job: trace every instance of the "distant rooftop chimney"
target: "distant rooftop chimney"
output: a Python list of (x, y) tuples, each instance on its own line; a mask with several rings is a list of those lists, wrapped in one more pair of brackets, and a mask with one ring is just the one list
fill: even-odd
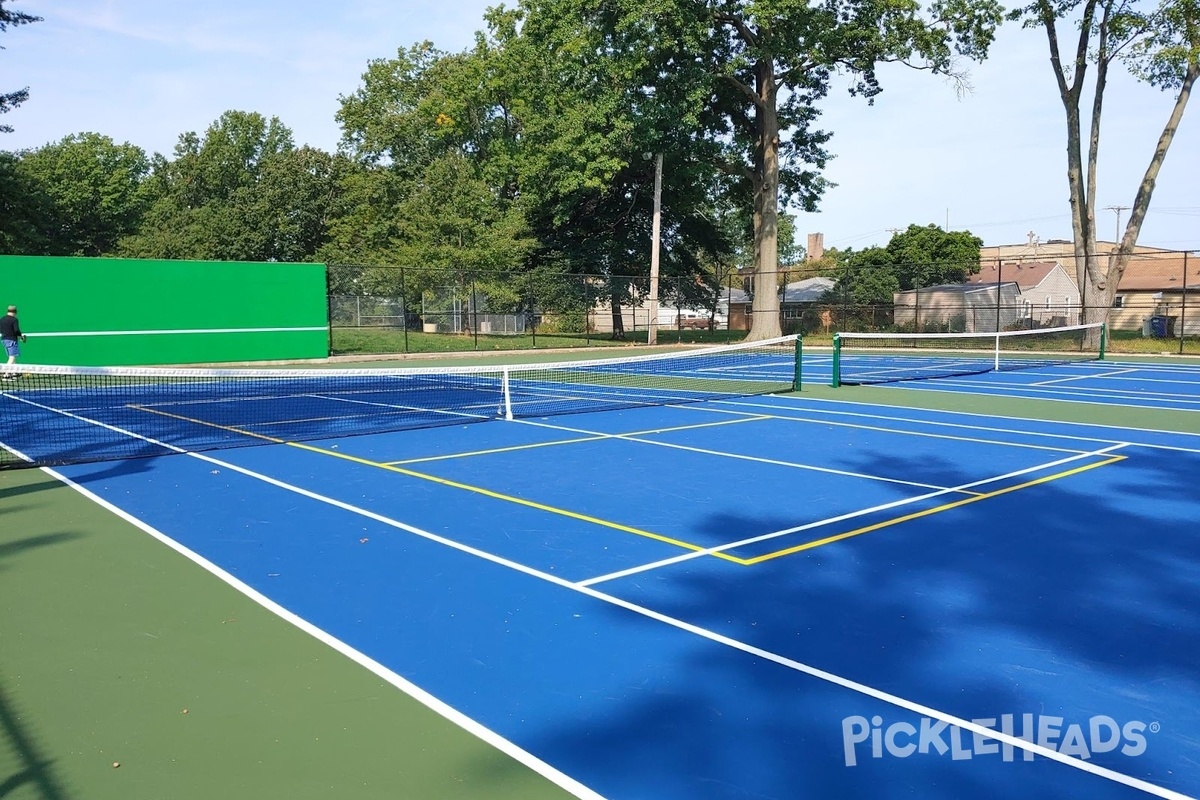
[(807, 251), (806, 260), (810, 261), (820, 259), (824, 256), (823, 233), (818, 232), (807, 234)]

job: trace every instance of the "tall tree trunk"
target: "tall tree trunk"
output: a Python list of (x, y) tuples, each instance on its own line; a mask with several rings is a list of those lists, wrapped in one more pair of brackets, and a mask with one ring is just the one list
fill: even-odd
[(1177, 130), (1195, 84), (1200, 77), (1200, 60), (1193, 56), (1189, 63), (1172, 111), (1164, 127), (1131, 206), (1131, 214), (1121, 240), (1110, 253), (1103, 276), (1106, 281), (1101, 287), (1104, 304), (1104, 318), (1094, 321), (1105, 321), (1121, 279), (1134, 253), (1138, 237), (1146, 216), (1158, 175)]
[(760, 100), (754, 105), (757, 127), (754, 233), (755, 252), (754, 285), (751, 328), (747, 339), (752, 341), (773, 338), (782, 335), (780, 320), (780, 305), (778, 287), (778, 220), (779, 152), (780, 138), (777, 111), (777, 88), (773, 62), (765, 59), (756, 65), (757, 92)]
[[(1192, 50), (1173, 109), (1164, 127), (1131, 207), (1131, 214), (1123, 235), (1103, 260), (1096, 241), (1095, 203), (1101, 115), (1111, 57), (1109, 39), (1112, 5), (1111, 0), (1087, 0), (1083, 7), (1083, 18), (1071, 70), (1064, 69), (1060, 55), (1054, 6), (1043, 0), (1039, 9), (1040, 21), (1047, 33), (1052, 65), (1066, 115), (1067, 129), (1068, 175), (1073, 232), (1076, 277), (1081, 296), (1082, 321), (1086, 323), (1105, 323), (1123, 274), (1134, 252), (1160, 170), (1200, 72), (1200, 61), (1195, 57), (1196, 35), (1191, 35)], [(1093, 98), (1086, 174), (1083, 160), (1080, 102), (1090, 55), (1091, 35), (1094, 27), (1098, 32), (1095, 53), (1097, 71)], [(1086, 344), (1094, 348), (1099, 345), (1099, 330), (1088, 332)], [(1092, 25), (1098, 4), (1102, 19)]]

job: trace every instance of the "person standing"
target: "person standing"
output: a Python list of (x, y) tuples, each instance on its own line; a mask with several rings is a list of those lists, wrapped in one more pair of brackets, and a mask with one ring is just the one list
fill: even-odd
[[(6, 316), (0, 317), (0, 338), (8, 358), (7, 365), (14, 365), (20, 353), (19, 343), (27, 340), (26, 336), (22, 333), (17, 315), (17, 307), (13, 305), (8, 305)], [(3, 380), (15, 380), (20, 376), (14, 372), (8, 372), (3, 375)]]

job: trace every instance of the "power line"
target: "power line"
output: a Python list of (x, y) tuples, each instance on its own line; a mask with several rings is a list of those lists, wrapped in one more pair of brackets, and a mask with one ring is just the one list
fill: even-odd
[(1116, 231), (1114, 239), (1114, 243), (1119, 243), (1121, 240), (1121, 227), (1120, 223), (1121, 219), (1121, 212), (1125, 210), (1129, 210), (1130, 206), (1110, 206), (1105, 209), (1117, 212), (1116, 213)]

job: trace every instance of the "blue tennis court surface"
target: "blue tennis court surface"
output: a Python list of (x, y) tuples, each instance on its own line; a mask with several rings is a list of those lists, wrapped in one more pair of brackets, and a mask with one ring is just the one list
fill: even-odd
[[(1200, 795), (1200, 546), (1200, 435), (895, 408), (791, 395), (504, 421), (66, 467), (58, 472), (266, 604), (323, 633), (398, 685), (407, 680), (509, 741), (579, 796), (618, 798), (1183, 797)], [(1114, 363), (1050, 367), (1022, 377), (1025, 392), (1086, 390), (1090, 399), (1137, 390)], [(1187, 409), (1187, 371), (1147, 367), (1155, 396)], [(977, 379), (928, 383), (974, 390)]]
[[(1066, 363), (1026, 370), (1004, 371), (930, 381), (917, 380), (887, 384), (907, 389), (961, 392), (1009, 397), (1119, 405), (1157, 409), (1200, 410), (1200, 364), (1106, 360)], [(809, 355), (805, 361), (805, 380), (827, 384), (831, 377), (832, 355), (817, 352)], [(891, 357), (882, 355), (873, 359), (882, 374), (891, 369), (902, 374), (911, 368), (912, 357)]]

